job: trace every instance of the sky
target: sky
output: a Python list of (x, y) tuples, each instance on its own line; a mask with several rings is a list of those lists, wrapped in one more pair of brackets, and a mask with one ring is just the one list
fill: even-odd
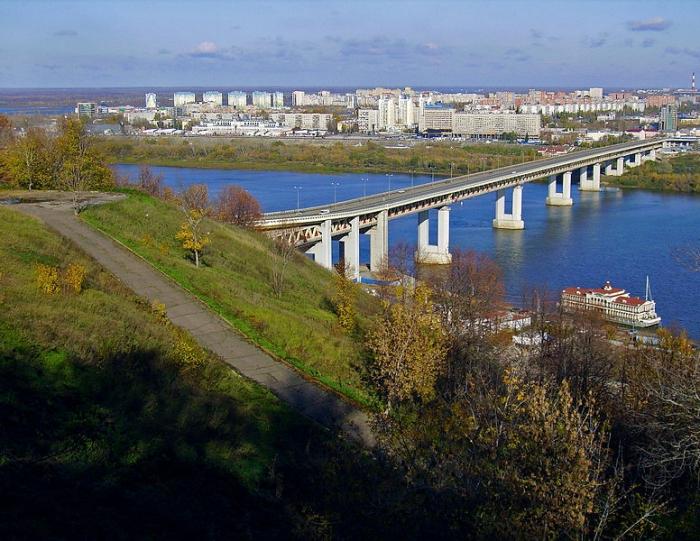
[(360, 87), (367, 86), (464, 87), (553, 87), (656, 88), (689, 86), (690, 72), (700, 72), (699, 0), (493, 0), (489, 1), (345, 0), (137, 0), (0, 0), (0, 87), (130, 87), (193, 86), (225, 90), (240, 87)]

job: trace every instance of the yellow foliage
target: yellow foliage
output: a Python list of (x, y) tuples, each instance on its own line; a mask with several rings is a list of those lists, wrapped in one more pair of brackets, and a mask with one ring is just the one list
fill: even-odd
[(36, 269), (36, 280), (38, 288), (44, 293), (48, 295), (52, 295), (59, 292), (59, 278), (58, 269), (52, 266), (41, 264), (37, 264)]
[(76, 293), (80, 293), (81, 292), (86, 273), (85, 267), (79, 264), (71, 263), (68, 266), (63, 275), (63, 281), (66, 288)]
[(153, 312), (160, 321), (167, 324), (168, 321), (166, 305), (158, 300), (153, 300), (151, 304), (151, 308)]
[(336, 288), (335, 307), (340, 326), (348, 332), (352, 332), (355, 328), (356, 324), (356, 313), (353, 283), (340, 273), (335, 276)]
[(205, 360), (198, 347), (190, 337), (182, 331), (178, 331), (175, 346), (175, 353), (178, 360), (184, 365), (188, 367), (194, 367), (202, 365)]
[(389, 305), (382, 320), (377, 322), (368, 335), (368, 346), (374, 357), (374, 379), (390, 403), (418, 397), (424, 400), (429, 400), (434, 397), (436, 380), (443, 368), (446, 352), (446, 338), (430, 299), (430, 289), (420, 284), (404, 301)]

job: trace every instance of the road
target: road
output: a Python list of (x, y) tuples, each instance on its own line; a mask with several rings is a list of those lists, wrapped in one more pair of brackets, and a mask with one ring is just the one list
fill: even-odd
[(624, 143), (586, 150), (546, 159), (538, 160), (459, 177), (449, 178), (409, 188), (382, 193), (327, 205), (265, 214), (259, 224), (265, 229), (266, 222), (290, 221), (298, 223), (323, 219), (343, 217), (362, 214), (373, 210), (400, 206), (438, 194), (475, 186), (492, 183), (505, 177), (531, 175), (554, 166), (583, 160), (599, 156), (604, 160), (604, 156), (627, 150), (633, 150), (644, 144), (662, 143), (659, 139)]

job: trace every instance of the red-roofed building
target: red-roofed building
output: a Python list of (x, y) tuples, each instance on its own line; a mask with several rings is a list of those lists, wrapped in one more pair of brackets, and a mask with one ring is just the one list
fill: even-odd
[(576, 310), (591, 310), (600, 313), (605, 320), (637, 327), (650, 327), (658, 324), (661, 320), (655, 311), (655, 302), (650, 299), (643, 299), (632, 296), (623, 289), (613, 287), (608, 280), (602, 288), (592, 288), (568, 287), (561, 291), (561, 304), (565, 309)]

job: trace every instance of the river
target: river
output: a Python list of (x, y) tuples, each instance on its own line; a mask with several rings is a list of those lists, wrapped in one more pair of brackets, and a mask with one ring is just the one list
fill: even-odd
[[(658, 312), (665, 326), (677, 325), (686, 329), (693, 338), (700, 339), (700, 273), (692, 273), (678, 264), (673, 255), (674, 249), (700, 244), (700, 196), (634, 190), (594, 193), (580, 192), (573, 186), (574, 207), (545, 207), (546, 184), (526, 184), (523, 193), (523, 217), (526, 229), (522, 231), (505, 231), (491, 229), (496, 196), (489, 194), (451, 206), (450, 248), (471, 249), (488, 254), (502, 267), (509, 300), (516, 304), (523, 299), (523, 293), (535, 287), (557, 291), (566, 286), (599, 287), (607, 280), (639, 297), (645, 294), (645, 277), (649, 276)], [(250, 191), (260, 202), (265, 211), (283, 210), (296, 207), (298, 197), (300, 206), (320, 205), (369, 194), (432, 181), (429, 176), (369, 174), (319, 174), (292, 172), (153, 167), (153, 171), (164, 176), (166, 184), (174, 188), (194, 183), (206, 183), (213, 196), (226, 184), (237, 184)], [(416, 216), (390, 221), (389, 234), (390, 245), (416, 242)], [(118, 165), (116, 170), (136, 178), (138, 165)], [(361, 241), (362, 262), (369, 259), (369, 239), (363, 234)], [(435, 243), (436, 217), (431, 215), (431, 242)]]

